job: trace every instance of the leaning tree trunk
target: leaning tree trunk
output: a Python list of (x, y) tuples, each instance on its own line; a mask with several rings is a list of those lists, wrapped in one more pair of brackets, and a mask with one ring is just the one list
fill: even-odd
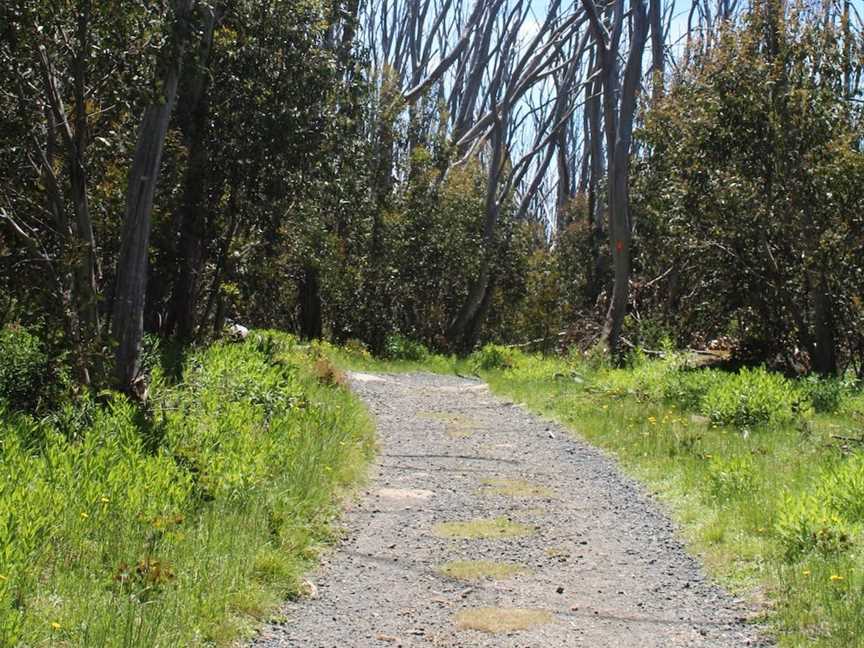
[(112, 324), (112, 331), (115, 344), (115, 383), (121, 391), (140, 396), (142, 392), (136, 391), (141, 369), (140, 362), (147, 280), (147, 269), (152, 207), (170, 118), (176, 99), (182, 51), (181, 23), (187, 18), (194, 0), (178, 0), (175, 7), (176, 19), (173, 51), (164, 65), (161, 88), (163, 96), (145, 109), (139, 129), (134, 156), (128, 179), (126, 206), (116, 278)]

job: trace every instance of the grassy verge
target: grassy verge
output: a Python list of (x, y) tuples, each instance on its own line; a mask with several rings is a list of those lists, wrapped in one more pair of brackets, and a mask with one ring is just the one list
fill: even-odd
[[(691, 370), (682, 356), (658, 360), (637, 359), (630, 369), (612, 369), (580, 359), (571, 360), (531, 357), (490, 346), (463, 363), (440, 359), (426, 364), (426, 370), (479, 372), (496, 393), (564, 423), (590, 442), (609, 451), (630, 472), (666, 503), (693, 551), (701, 555), (709, 570), (730, 588), (766, 604), (766, 617), (782, 646), (859, 646), (864, 636), (864, 444), (839, 438), (861, 438), (864, 425), (864, 395), (839, 381), (793, 381), (759, 370), (732, 374), (711, 370)], [(340, 361), (375, 369), (371, 360), (358, 359), (356, 352), (341, 351)]]
[(149, 412), (143, 414), (118, 397), (106, 396), (107, 404), (79, 403), (40, 421), (0, 409), (0, 646), (158, 647), (228, 645), (270, 614), (279, 601), (302, 590), (300, 576), (329, 534), (340, 492), (361, 478), (373, 444), (372, 426), (360, 404), (339, 383), (340, 373), (296, 346), (288, 335), (255, 333), (243, 344), (218, 344), (188, 357), (181, 381), (172, 385), (155, 370)]

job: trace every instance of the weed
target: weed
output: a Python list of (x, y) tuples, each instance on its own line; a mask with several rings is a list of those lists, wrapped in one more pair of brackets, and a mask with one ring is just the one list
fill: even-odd
[(451, 578), (468, 581), (478, 581), (486, 579), (495, 580), (506, 579), (524, 572), (525, 568), (519, 564), (477, 560), (447, 562), (438, 569), (441, 573)]
[(422, 343), (397, 335), (391, 335), (386, 338), (384, 349), (384, 356), (389, 359), (394, 360), (400, 360), (422, 362), (430, 356), (430, 352)]
[(508, 633), (525, 630), (552, 622), (554, 618), (550, 611), (539, 609), (517, 608), (474, 608), (461, 611), (456, 615), (457, 628), (475, 630), (492, 634)]
[(372, 446), (371, 425), (359, 403), (344, 389), (333, 389), (337, 369), (319, 366), (288, 335), (255, 332), (244, 343), (221, 343), (188, 356), (180, 383), (171, 385), (157, 373), (151, 391), (153, 425), (161, 431), (157, 436), (142, 427), (140, 412), (122, 397), (105, 395), (103, 405), (84, 399), (40, 420), (0, 408), (0, 646), (110, 646), (121, 648), (231, 644), (286, 595), (298, 591), (299, 575), (315, 555), (316, 544), (329, 540), (328, 522), (336, 512), (335, 494), (360, 477)]
[(483, 371), (497, 369), (511, 369), (516, 366), (518, 354), (511, 349), (503, 346), (492, 344), (487, 344), (470, 356), (469, 363), (475, 371)]
[(707, 468), (707, 491), (710, 497), (716, 501), (723, 503), (753, 493), (756, 485), (756, 478), (753, 460), (749, 455), (739, 456), (725, 457), (712, 457)]
[(435, 535), (445, 538), (464, 539), (510, 538), (528, 535), (532, 533), (532, 529), (525, 525), (512, 522), (503, 517), (494, 519), (479, 519), (468, 521), (456, 521), (437, 524), (434, 528)]
[(760, 425), (770, 423), (787, 423), (794, 419), (797, 405), (796, 391), (790, 381), (779, 374), (769, 372), (763, 368), (751, 369), (743, 368), (739, 373), (719, 382), (711, 387), (704, 397), (703, 410), (717, 423), (733, 425), (740, 427)]

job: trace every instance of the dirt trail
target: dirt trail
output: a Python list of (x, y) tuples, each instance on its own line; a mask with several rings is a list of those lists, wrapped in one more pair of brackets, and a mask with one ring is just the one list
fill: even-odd
[[(352, 386), (376, 416), (381, 449), (373, 477), (364, 496), (350, 507), (344, 518), (346, 537), (311, 577), (317, 592), (310, 598), (285, 605), (285, 623), (267, 626), (255, 643), (258, 648), (358, 648), (395, 646), (655, 648), (695, 647), (718, 648), (764, 645), (755, 628), (744, 621), (753, 611), (706, 580), (697, 562), (684, 551), (669, 520), (633, 481), (623, 476), (609, 458), (556, 426), (492, 396), (484, 384), (440, 375), (351, 375)], [(458, 579), (481, 574), (481, 580)]]

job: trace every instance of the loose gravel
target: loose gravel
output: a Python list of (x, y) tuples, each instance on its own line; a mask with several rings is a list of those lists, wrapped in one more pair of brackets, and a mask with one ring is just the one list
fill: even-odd
[[(723, 648), (769, 645), (750, 621), (756, 612), (711, 582), (681, 544), (673, 524), (638, 484), (621, 473), (613, 460), (560, 427), (492, 396), (484, 384), (459, 378), (425, 374), (397, 375), (351, 374), (351, 385), (377, 419), (380, 452), (367, 491), (348, 507), (343, 520), (345, 536), (311, 576), (313, 595), (285, 605), (283, 622), (268, 625), (253, 644), (256, 648), (481, 647), (548, 648), (583, 646), (593, 648)], [(489, 578), (469, 582), (446, 575), (446, 565), (459, 561), (487, 561), (520, 566), (499, 579)], [(493, 529), (492, 534), (450, 534), (440, 529)], [(528, 532), (496, 536), (494, 528), (512, 528), (512, 522)]]

